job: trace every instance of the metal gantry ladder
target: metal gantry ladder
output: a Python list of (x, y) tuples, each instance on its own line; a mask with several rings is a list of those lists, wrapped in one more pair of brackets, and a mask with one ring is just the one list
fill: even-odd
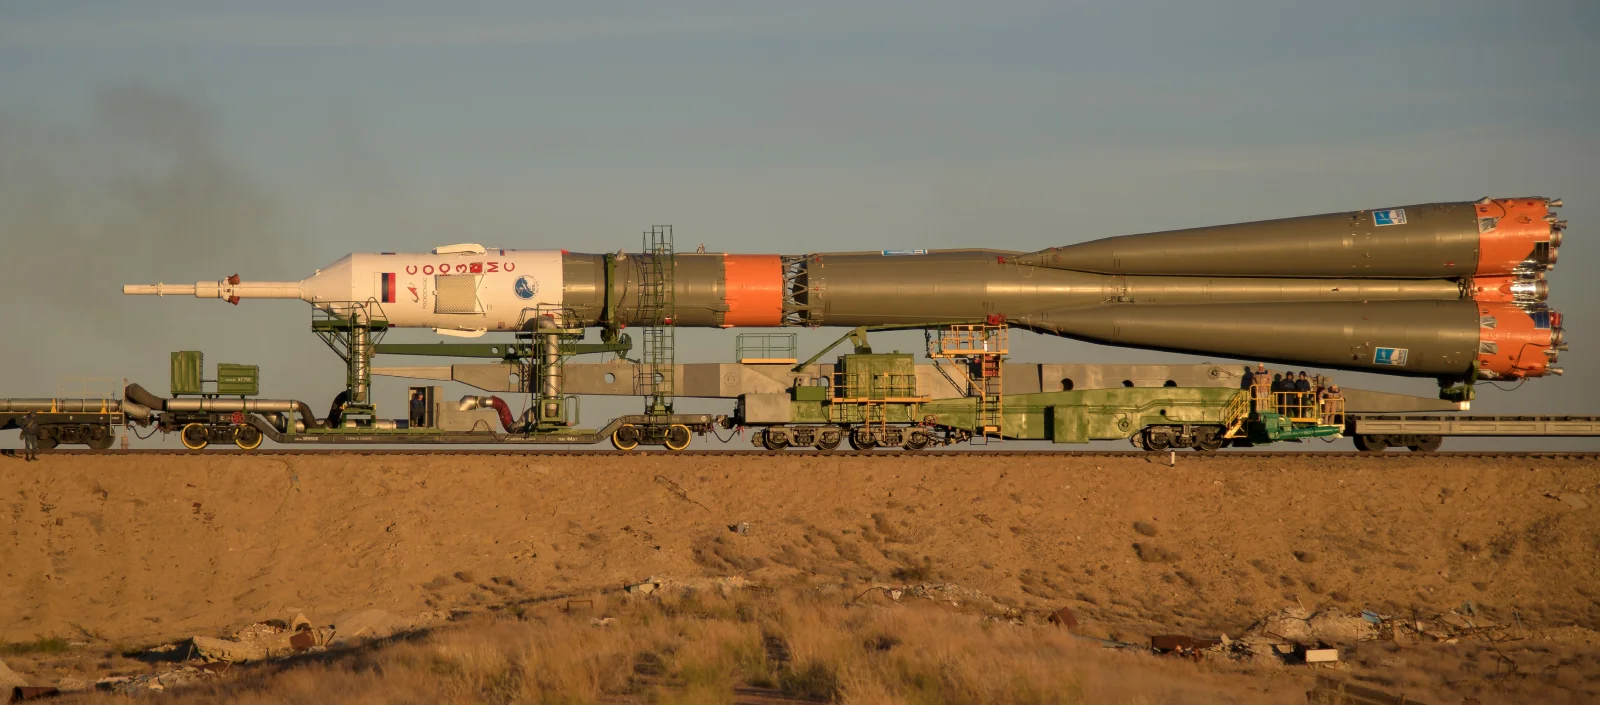
[(644, 234), (644, 254), (641, 258), (641, 279), (638, 285), (640, 322), (644, 327), (641, 360), (636, 379), (637, 392), (646, 398), (646, 415), (666, 415), (672, 413), (675, 385), (674, 372), (675, 352), (675, 311), (674, 288), (675, 260), (672, 225), (656, 225)]
[(1003, 317), (993, 316), (978, 324), (961, 324), (947, 326), (939, 330), (931, 342), (929, 354), (936, 364), (942, 359), (960, 363), (957, 368), (965, 380), (965, 394), (974, 399), (975, 408), (973, 438), (975, 443), (986, 444), (991, 437), (998, 439), (1003, 437), (1003, 360), (1008, 351), (1008, 326)]

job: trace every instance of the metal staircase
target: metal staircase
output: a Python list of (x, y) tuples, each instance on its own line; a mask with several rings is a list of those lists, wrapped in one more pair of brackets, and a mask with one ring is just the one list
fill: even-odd
[[(990, 438), (1003, 439), (1003, 360), (1008, 351), (1008, 325), (1003, 317), (991, 316), (982, 323), (950, 325), (938, 330), (936, 335), (930, 335), (929, 357), (938, 365), (940, 359), (952, 361), (963, 379), (966, 395), (974, 399), (975, 408), (973, 440), (977, 444), (986, 444)], [(940, 365), (940, 371), (955, 384), (955, 379)]]

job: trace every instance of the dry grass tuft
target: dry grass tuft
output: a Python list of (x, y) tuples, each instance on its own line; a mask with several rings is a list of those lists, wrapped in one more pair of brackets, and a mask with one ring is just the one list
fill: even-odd
[(785, 592), (720, 594), (695, 592), (612, 605), (608, 624), (588, 616), (532, 611), (519, 620), (488, 618), (364, 648), (239, 669), (236, 676), (168, 694), (175, 702), (306, 703), (582, 703), (605, 702), (702, 703), (732, 702), (735, 687), (756, 687), (798, 701), (853, 703), (1214, 703), (1282, 702), (1287, 690), (1272, 698), (1229, 675), (1207, 672), (1195, 664), (1106, 651), (1047, 623), (1015, 625), (920, 601), (868, 608), (796, 589)]

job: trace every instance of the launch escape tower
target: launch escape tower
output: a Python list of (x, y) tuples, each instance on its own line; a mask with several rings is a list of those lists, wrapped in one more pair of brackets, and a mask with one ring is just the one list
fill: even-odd
[(672, 225), (656, 225), (643, 234), (644, 256), (641, 261), (642, 280), (639, 285), (639, 319), (644, 322), (641, 361), (636, 377), (636, 393), (646, 398), (646, 415), (656, 416), (672, 414), (674, 390), (675, 306), (674, 286), (675, 262)]

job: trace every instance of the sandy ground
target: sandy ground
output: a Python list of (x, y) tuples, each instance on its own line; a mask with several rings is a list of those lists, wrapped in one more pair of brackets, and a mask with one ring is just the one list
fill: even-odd
[[(35, 464), (0, 458), (4, 536), (0, 540), (0, 640), (19, 642), (46, 636), (135, 645), (229, 631), (252, 622), (304, 613), (317, 621), (369, 606), (402, 614), (613, 588), (650, 577), (742, 576), (755, 581), (956, 583), (1026, 610), (1074, 609), (1090, 633), (1130, 640), (1171, 632), (1211, 635), (1239, 630), (1287, 605), (1395, 614), (1444, 612), (1467, 603), (1486, 617), (1520, 626), (1568, 663), (1545, 680), (1580, 703), (1600, 680), (1600, 462), (1570, 460), (1239, 458), (1167, 465), (1146, 458), (819, 458), (752, 455), (748, 457), (537, 458), (438, 456), (121, 457), (53, 456)], [(1432, 671), (1373, 678), (1407, 686), (1446, 673), (1463, 682), (1494, 671), (1462, 647), (1442, 645), (1409, 661), (1440, 664)], [(1378, 646), (1366, 646), (1373, 664), (1397, 662)], [(1494, 692), (1494, 687), (1457, 683), (1452, 692)]]

